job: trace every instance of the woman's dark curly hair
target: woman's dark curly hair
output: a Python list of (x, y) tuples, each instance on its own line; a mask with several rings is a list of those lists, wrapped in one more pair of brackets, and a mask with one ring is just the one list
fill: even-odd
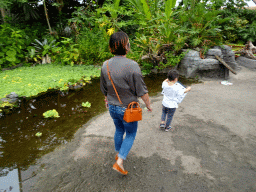
[(176, 79), (174, 78), (179, 78), (179, 72), (176, 70), (172, 70), (168, 72), (167, 77), (169, 81), (172, 81)]
[(109, 45), (111, 53), (115, 55), (126, 55), (130, 46), (129, 43), (127, 48), (126, 46), (127, 44), (129, 40), (129, 39), (128, 35), (124, 32), (120, 31), (122, 32), (117, 32), (111, 35), (109, 42)]

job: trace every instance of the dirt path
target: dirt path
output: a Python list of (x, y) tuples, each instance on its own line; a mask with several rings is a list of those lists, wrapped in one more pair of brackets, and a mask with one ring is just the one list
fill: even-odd
[[(244, 67), (236, 76), (232, 75), (229, 81), (234, 84), (230, 86), (221, 85), (219, 81), (207, 81), (202, 84), (193, 85), (192, 90), (186, 97), (177, 110), (172, 124), (174, 132), (164, 132), (159, 129), (162, 95), (151, 98), (153, 103), (153, 113), (144, 111), (143, 119), (140, 123), (135, 143), (124, 165), (129, 172), (129, 176), (122, 176), (112, 170), (115, 156), (113, 138), (115, 128), (108, 112), (92, 120), (77, 132), (72, 142), (63, 145), (51, 153), (44, 156), (35, 167), (35, 177), (23, 183), (23, 189), (29, 191), (42, 192), (65, 192), (102, 191), (106, 192), (119, 191), (135, 192), (140, 191), (162, 191), (171, 192), (186, 191), (190, 192), (213, 191), (238, 192), (245, 191), (256, 191), (256, 98), (256, 71), (250, 71)], [(26, 187), (31, 185), (30, 190)]]

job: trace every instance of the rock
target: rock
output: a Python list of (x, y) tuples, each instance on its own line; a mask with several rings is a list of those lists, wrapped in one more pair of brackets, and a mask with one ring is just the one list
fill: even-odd
[(198, 72), (198, 66), (202, 59), (200, 58), (199, 53), (198, 51), (190, 50), (185, 56), (182, 60), (179, 66), (179, 70), (180, 74), (186, 77), (187, 78), (191, 78), (195, 77), (197, 72)]
[(29, 105), (31, 108), (32, 109), (37, 109), (31, 104), (33, 103), (29, 103)]
[(10, 101), (6, 98), (2, 98), (1, 101), (3, 102), (7, 102)]
[(251, 59), (241, 56), (237, 58), (236, 57), (236, 62), (240, 65), (250, 69), (256, 70), (256, 60)]
[(216, 78), (225, 78), (225, 79), (229, 76), (229, 72), (224, 65), (222, 65), (216, 58), (215, 60), (215, 55), (220, 56), (218, 57), (224, 58), (224, 54), (223, 56), (222, 53), (221, 49), (213, 48), (215, 49), (210, 49), (208, 50), (206, 59), (201, 59), (200, 56), (199, 52), (194, 50), (190, 50), (185, 56), (181, 62), (178, 68), (179, 71), (181, 75), (185, 76), (187, 78), (193, 78), (197, 76), (203, 77)]
[(214, 49), (220, 49), (222, 53), (223, 57), (223, 60), (231, 67), (235, 70), (239, 69), (238, 68), (238, 65), (235, 59), (235, 54), (232, 50), (231, 47), (227, 46), (228, 45), (225, 45), (221, 46), (215, 46)]
[(203, 59), (199, 62), (198, 69), (201, 70), (213, 70), (218, 69), (220, 68), (219, 61), (215, 59)]
[(13, 98), (18, 98), (18, 96), (15, 92), (11, 92), (10, 94), (6, 96), (6, 98), (15, 99)]
[(10, 94), (6, 96), (6, 100), (5, 98), (0, 100), (4, 100), (4, 102), (15, 103), (17, 102), (19, 98), (17, 97), (19, 97), (15, 92), (11, 92)]
[(216, 59), (215, 55), (216, 55), (223, 59), (222, 51), (219, 49), (209, 49), (206, 54), (206, 59)]
[(78, 85), (74, 87), (75, 90), (78, 89), (82, 88), (84, 86), (80, 85)]

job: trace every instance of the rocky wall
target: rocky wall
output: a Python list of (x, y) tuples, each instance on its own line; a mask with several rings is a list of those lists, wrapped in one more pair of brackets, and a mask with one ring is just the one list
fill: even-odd
[[(222, 78), (227, 79), (229, 76), (229, 70), (222, 64), (216, 59), (215, 55), (219, 56), (222, 59), (231, 67), (235, 70), (239, 69), (238, 68), (238, 65), (235, 59), (235, 55), (234, 53), (229, 46), (223, 45), (225, 46), (216, 46), (213, 48), (208, 50), (208, 51), (205, 55), (205, 59), (201, 59), (200, 57), (200, 53), (199, 52), (194, 50), (190, 50), (186, 55), (181, 62), (178, 67), (178, 69), (181, 75), (185, 76), (187, 78), (193, 78), (197, 76), (201, 77), (200, 78), (204, 77), (211, 78)], [(186, 51), (188, 50), (183, 50)]]

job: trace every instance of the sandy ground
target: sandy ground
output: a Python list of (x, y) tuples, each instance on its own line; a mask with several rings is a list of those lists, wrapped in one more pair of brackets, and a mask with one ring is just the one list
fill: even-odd
[(177, 109), (172, 123), (173, 131), (165, 132), (159, 129), (162, 96), (160, 95), (151, 98), (153, 109), (152, 113), (143, 110), (143, 119), (139, 124), (136, 140), (123, 166), (130, 172), (127, 176), (122, 176), (112, 169), (115, 155), (113, 137), (115, 129), (113, 122), (108, 112), (95, 118), (78, 130), (73, 140), (41, 158), (35, 168), (35, 177), (23, 183), (23, 191), (44, 192), (65, 192), (102, 191), (106, 192), (119, 191), (127, 191), (131, 192), (142, 191), (162, 191), (171, 192), (186, 191), (190, 192), (213, 191), (238, 192), (245, 191), (256, 191), (256, 71), (251, 71), (243, 67), (236, 75), (231, 74), (229, 81), (234, 84), (230, 86), (221, 85), (220, 80), (210, 81), (204, 81), (204, 83), (193, 85), (191, 91)]

